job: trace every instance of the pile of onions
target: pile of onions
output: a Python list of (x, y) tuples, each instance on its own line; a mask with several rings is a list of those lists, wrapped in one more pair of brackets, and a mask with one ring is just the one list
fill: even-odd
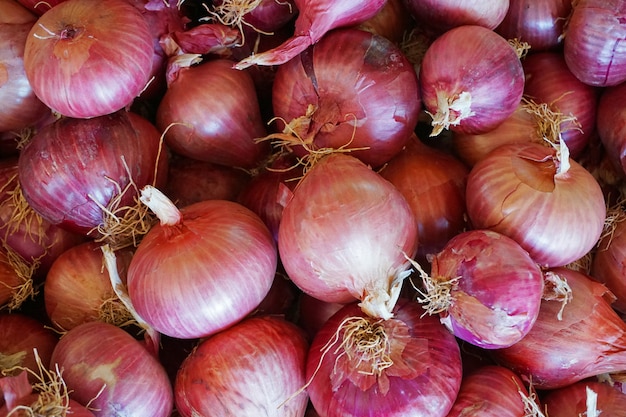
[(342, 29), (331, 32), (305, 53), (279, 67), (273, 83), (272, 100), (275, 117), (283, 122), (284, 134), (273, 135), (287, 144), (296, 155), (304, 156), (328, 149), (352, 150), (350, 154), (375, 167), (379, 167), (400, 151), (409, 139), (417, 124), (421, 105), (417, 76), (412, 65), (397, 46), (382, 36), (356, 29)]
[(452, 29), (439, 36), (428, 48), (422, 61), (419, 77), (423, 104), (432, 119), (433, 130), (430, 136), (436, 136), (445, 129), (466, 133), (483, 133), (493, 129), (513, 113), (521, 101), (525, 82), (522, 64), (514, 47), (505, 39), (492, 30), (476, 25), (463, 25)]
[(611, 307), (611, 303), (614, 299), (605, 286), (593, 280), (585, 274), (565, 267), (551, 269), (546, 273), (550, 283), (546, 282), (548, 290), (542, 302), (538, 318), (529, 332), (522, 340), (508, 348), (490, 351), (498, 363), (511, 369), (530, 381), (538, 389), (551, 389), (563, 387), (586, 378), (606, 373), (623, 371), (626, 367), (626, 324)]
[(419, 24), (429, 26), (438, 31), (443, 32), (458, 26), (467, 25), (477, 25), (485, 27), (489, 29), (495, 29), (502, 21), (507, 13), (509, 6), (509, 0), (403, 0), (406, 4), (407, 8), (411, 14)]
[(309, 169), (294, 190), (290, 200), (286, 201), (279, 228), (278, 243), (280, 258), (287, 274), (296, 285), (306, 293), (327, 302), (346, 303), (360, 299), (360, 307), (370, 316), (386, 319), (390, 318), (408, 268), (407, 258), (415, 255), (418, 243), (416, 223), (410, 207), (400, 192), (390, 183), (358, 159), (348, 154), (336, 153), (324, 157)]
[(64, 334), (57, 344), (51, 356), (51, 364), (63, 370), (62, 377), (70, 393), (70, 397), (81, 404), (90, 407), (96, 417), (112, 417), (122, 415), (138, 417), (169, 417), (173, 407), (173, 390), (165, 370), (155, 357), (138, 341), (125, 331), (115, 326), (104, 322), (95, 321), (80, 325)]
[(240, 204), (225, 200), (206, 200), (179, 209), (156, 188), (148, 186), (143, 188), (141, 199), (161, 220), (141, 240), (129, 265), (127, 275), (128, 295), (138, 315), (157, 331), (169, 336), (186, 339), (204, 337), (225, 329), (240, 320), (254, 310), (268, 293), (277, 270), (277, 252), (274, 240), (262, 220), (250, 210)]
[(545, 406), (547, 416), (552, 417), (589, 416), (597, 417), (602, 415), (607, 416), (622, 417), (626, 416), (626, 394), (608, 383), (590, 380), (575, 383), (568, 386), (550, 391), (542, 398), (542, 402)]
[(275, 316), (250, 317), (237, 324), (202, 341), (183, 362), (177, 374), (174, 386), (176, 409), (184, 417), (219, 415), (290, 417), (303, 415), (308, 402), (308, 395), (300, 389), (305, 385), (305, 370), (308, 344), (301, 330), (292, 323)]
[(487, 230), (471, 230), (459, 234), (452, 238), (440, 252), (429, 258), (431, 263), (431, 277), (423, 276), (424, 287), (418, 299), (425, 303), (424, 307), (431, 314), (439, 314), (440, 319), (453, 334), (463, 340), (486, 349), (494, 349), (508, 347), (518, 342), (529, 332), (538, 316), (544, 288), (542, 271), (537, 264), (523, 248), (514, 240), (498, 233)]
[(534, 143), (504, 145), (494, 150), (472, 168), (467, 180), (467, 213), (474, 228), (492, 230), (510, 237), (519, 243), (540, 266), (562, 266), (575, 261), (587, 254), (597, 242), (602, 232), (606, 214), (604, 195), (596, 179), (584, 168), (568, 156), (566, 146), (562, 145), (557, 149)]
[(459, 346), (454, 338), (436, 318), (422, 315), (422, 310), (417, 302), (401, 298), (393, 311), (394, 319), (382, 320), (366, 316), (356, 303), (346, 305), (328, 320), (315, 336), (309, 351), (306, 370), (309, 383), (307, 388), (312, 404), (321, 416), (330, 417), (374, 416), (396, 417), (412, 415), (426, 417), (445, 417), (455, 401), (461, 382), (462, 370)]
[(147, 85), (151, 75), (153, 52), (153, 40), (149, 27), (139, 11), (126, 0), (66, 0), (42, 15), (33, 26), (27, 38), (24, 54), (24, 65), (28, 79), (37, 97), (53, 110), (65, 116), (79, 118), (87, 118), (101, 116), (115, 112), (131, 104)]

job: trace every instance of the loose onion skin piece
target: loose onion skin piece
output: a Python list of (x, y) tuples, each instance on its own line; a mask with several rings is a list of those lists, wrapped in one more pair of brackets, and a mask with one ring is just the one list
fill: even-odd
[(606, 213), (604, 196), (598, 183), (589, 172), (573, 160), (567, 158), (570, 164), (569, 169), (563, 171), (563, 161), (558, 160), (555, 149), (534, 143), (504, 145), (496, 149), (471, 169), (467, 182), (467, 211), (473, 228), (493, 230), (512, 238), (524, 248), (540, 266), (562, 266), (577, 260), (589, 252), (597, 242), (602, 232)]
[(171, 224), (156, 224), (143, 238), (130, 263), (127, 275), (128, 291), (131, 300), (139, 316), (158, 331), (168, 336), (186, 339), (205, 337), (224, 329), (240, 320), (255, 309), (267, 294), (272, 284), (277, 268), (277, 252), (274, 240), (260, 218), (250, 210), (237, 203), (224, 200), (208, 200), (180, 208), (181, 220)]
[(433, 118), (433, 131), (430, 136), (437, 136), (443, 129), (448, 128), (454, 132), (471, 133), (484, 133), (496, 127), (512, 114), (520, 103), (524, 86), (524, 77), (522, 64), (514, 48), (502, 37), (493, 31), (482, 26), (464, 25), (449, 30), (437, 38), (428, 47), (421, 64), (419, 77), (421, 94), (424, 106)]
[(306, 293), (327, 302), (345, 303), (360, 299), (362, 307), (372, 316), (387, 318), (398, 294), (407, 264), (406, 256), (414, 256), (418, 243), (416, 222), (407, 202), (395, 187), (358, 159), (347, 154), (335, 153), (322, 158), (309, 170), (295, 188), (292, 198), (285, 204), (278, 232), (278, 247), (281, 261), (288, 275), (296, 285)]
[(27, 76), (37, 97), (53, 110), (65, 116), (79, 118), (88, 118), (106, 115), (122, 109), (131, 104), (146, 86), (151, 75), (153, 52), (153, 41), (147, 24), (139, 11), (126, 0), (67, 0), (42, 15), (36, 22), (27, 38), (24, 55), (24, 64)]
[(411, 64), (398, 47), (384, 37), (353, 28), (332, 31), (306, 52), (279, 67), (273, 83), (272, 98), (274, 115), (285, 123), (289, 123), (295, 132), (291, 148), (299, 157), (327, 148), (334, 149), (353, 149), (351, 155), (374, 167), (379, 167), (400, 151), (409, 139), (417, 124), (421, 103), (417, 76)]
[[(563, 307), (562, 300), (543, 300), (538, 318), (530, 331), (522, 340), (510, 347), (504, 349), (491, 351), (496, 362), (511, 369), (524, 378), (532, 380), (533, 387), (540, 390), (560, 388), (587, 378), (605, 373), (619, 372), (626, 368), (626, 325), (609, 304), (615, 299), (605, 286), (593, 280), (585, 274), (563, 267), (550, 269), (550, 272), (565, 279), (571, 290), (570, 301)], [(558, 319), (562, 312), (562, 320)]]
[(303, 416), (308, 402), (308, 395), (304, 392), (297, 393), (305, 384), (305, 369), (308, 344), (301, 330), (293, 324), (275, 316), (251, 317), (202, 341), (184, 361), (178, 371), (174, 387), (175, 391), (176, 407), (182, 417), (205, 416), (213, 415), (291, 417)]
[(597, 395), (596, 406), (597, 411), (604, 415), (618, 417), (626, 417), (626, 394), (614, 387), (606, 383), (591, 380), (574, 383), (565, 387), (550, 391), (541, 399), (546, 408), (547, 415), (551, 417), (565, 417), (583, 415), (588, 411), (587, 402), (589, 394), (587, 390), (590, 390)]
[(71, 394), (71, 398), (84, 405), (89, 403), (96, 417), (115, 417), (121, 415), (140, 417), (169, 417), (173, 407), (173, 390), (167, 374), (161, 364), (141, 344), (125, 331), (113, 325), (97, 321), (83, 324), (67, 332), (58, 342), (52, 354), (51, 364), (63, 369), (63, 378)]
[[(459, 347), (455, 339), (435, 317), (422, 315), (422, 309), (416, 302), (401, 298), (396, 305), (393, 319), (380, 321), (364, 316), (357, 303), (348, 304), (331, 317), (318, 332), (311, 345), (307, 361), (307, 379), (313, 378), (307, 389), (312, 403), (319, 415), (326, 417), (345, 417), (352, 416), (389, 417), (415, 415), (426, 417), (444, 417), (451, 408), (460, 386), (462, 370)], [(389, 357), (394, 362), (390, 367), (381, 370), (380, 376), (367, 374), (368, 370), (372, 371), (370, 362), (363, 354), (350, 351), (354, 356), (349, 356), (341, 345), (342, 321), (357, 318), (379, 323), (383, 326), (389, 339)], [(325, 345), (332, 342), (338, 334), (339, 339), (326, 350)]]

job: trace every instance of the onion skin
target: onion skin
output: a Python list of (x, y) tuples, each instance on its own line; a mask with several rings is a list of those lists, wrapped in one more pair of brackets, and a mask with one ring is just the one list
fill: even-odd
[(507, 368), (495, 365), (485, 365), (464, 376), (461, 385), (458, 396), (452, 408), (446, 417), (518, 417), (526, 415), (524, 402), (522, 401), (521, 394), (528, 395), (525, 385), (519, 376)]
[(597, 110), (597, 132), (600, 140), (606, 152), (607, 157), (615, 169), (622, 174), (626, 174), (626, 140), (624, 140), (626, 132), (626, 107), (623, 103), (623, 96), (626, 92), (626, 83), (611, 87), (606, 87), (603, 91), (598, 103)]
[(230, 326), (254, 310), (267, 294), (272, 284), (277, 268), (277, 251), (274, 241), (267, 228), (256, 214), (238, 203), (222, 200), (208, 200), (181, 208), (182, 221), (173, 225), (157, 224), (144, 236), (130, 263), (127, 276), (129, 296), (139, 316), (158, 331), (168, 336), (186, 339), (206, 337)]
[(381, 10), (374, 16), (358, 25), (357, 29), (365, 30), (382, 36), (388, 39), (397, 45), (401, 45), (406, 35), (414, 26), (414, 21), (409, 13), (403, 0), (387, 0)]
[(416, 222), (407, 202), (395, 187), (356, 158), (347, 154), (335, 153), (322, 158), (309, 170), (294, 190), (293, 197), (284, 208), (278, 234), (278, 247), (281, 261), (288, 275), (296, 285), (306, 293), (327, 302), (344, 303), (360, 300), (364, 303), (378, 306), (387, 298), (397, 282), (397, 275), (406, 268), (406, 256), (414, 256), (418, 243)]
[(598, 241), (603, 229), (606, 212), (604, 196), (598, 183), (588, 171), (570, 158), (570, 168), (564, 172), (557, 172), (560, 166), (554, 149), (534, 143), (504, 145), (496, 149), (471, 169), (467, 182), (467, 211), (473, 228), (493, 230), (512, 238), (522, 246), (540, 266), (562, 266), (578, 260), (590, 251)]
[(36, 22), (27, 38), (24, 55), (24, 64), (27, 76), (37, 97), (53, 110), (67, 117), (88, 118), (106, 115), (122, 109), (132, 103), (148, 83), (152, 68), (153, 48), (152, 36), (146, 22), (138, 10), (127, 1), (119, 0), (67, 0), (42, 15)]
[(605, 87), (619, 84), (626, 80), (626, 48), (621, 41), (626, 37), (626, 25), (623, 24), (623, 20), (626, 15), (626, 3), (622, 0), (582, 0), (577, 2), (569, 19), (567, 29), (567, 35), (564, 40), (563, 56), (570, 70), (578, 79), (587, 84), (598, 87)]
[(66, 333), (56, 345), (51, 358), (51, 364), (59, 366), (63, 371), (62, 377), (71, 393), (71, 398), (84, 405), (89, 403), (96, 417), (116, 417), (122, 415), (138, 417), (168, 417), (173, 410), (173, 390), (167, 374), (162, 366), (139, 342), (123, 330), (110, 324), (96, 321), (80, 325)]
[[(286, 123), (305, 117), (306, 121), (301, 128), (295, 127), (301, 141), (295, 140), (292, 149), (300, 157), (321, 149), (355, 149), (350, 153), (372, 167), (379, 167), (400, 151), (407, 142), (416, 126), (421, 108), (419, 87), (415, 70), (398, 47), (384, 37), (356, 29), (341, 29), (329, 33), (305, 54), (282, 65), (277, 69), (272, 92), (272, 101), (275, 116)], [(314, 106), (315, 110), (312, 115), (308, 116), (310, 106)]]
[[(524, 74), (521, 62), (512, 46), (503, 38), (491, 30), (481, 26), (471, 25), (463, 25), (447, 31), (432, 42), (428, 48), (422, 61), (419, 75), (421, 95), (425, 109), (434, 116), (433, 125), (435, 129), (430, 136), (435, 136), (444, 128), (448, 128), (454, 132), (471, 133), (484, 133), (496, 127), (514, 112), (521, 101), (524, 85)], [(456, 110), (456, 103), (463, 102), (462, 93), (469, 93), (471, 102), (462, 104), (463, 111)], [(449, 109), (451, 116), (444, 116)]]
[[(374, 417), (390, 417), (416, 415), (427, 417), (445, 417), (452, 405), (460, 387), (462, 370), (459, 347), (455, 339), (435, 317), (423, 315), (418, 303), (401, 298), (396, 305), (393, 318), (384, 322), (391, 342), (407, 342), (401, 357), (395, 357), (396, 361), (392, 366), (384, 370), (382, 376), (363, 375), (359, 377), (375, 381), (371, 387), (363, 389), (353, 381), (360, 378), (355, 374), (350, 380), (350, 373), (357, 373), (357, 363), (360, 358), (347, 359), (346, 370), (336, 363), (337, 355), (346, 352), (336, 344), (322, 357), (325, 344), (334, 337), (345, 318), (364, 316), (356, 303), (347, 305), (330, 318), (317, 334), (311, 345), (307, 361), (307, 378), (313, 378), (308, 390), (311, 401), (320, 416), (329, 417), (367, 416)], [(389, 390), (383, 394), (381, 382), (384, 378)], [(398, 326), (397, 332), (392, 333), (394, 326)]]
[(429, 26), (439, 31), (444, 32), (458, 26), (467, 25), (478, 25), (490, 29), (494, 29), (501, 23), (505, 16), (509, 7), (509, 0), (403, 0), (410, 13), (420, 24)]
[(587, 389), (592, 390), (597, 396), (597, 410), (602, 414), (617, 417), (626, 417), (626, 394), (614, 387), (606, 383), (590, 380), (574, 383), (565, 387), (550, 391), (542, 398), (542, 403), (545, 407), (546, 411), (550, 417), (566, 417), (582, 415), (587, 415)]
[(537, 320), (527, 335), (519, 342), (508, 348), (491, 351), (496, 362), (511, 369), (527, 380), (531, 380), (536, 389), (553, 389), (560, 388), (592, 376), (621, 371), (626, 368), (626, 325), (613, 309), (610, 304), (614, 299), (606, 287), (582, 273), (560, 266), (549, 271), (565, 279), (571, 290), (571, 300), (565, 306), (562, 312), (562, 320), (557, 319), (563, 303), (558, 300), (543, 300)]
[(471, 230), (459, 234), (452, 238), (443, 249), (431, 258), (431, 275), (434, 282), (444, 282), (458, 278), (457, 285), (450, 290), (451, 303), (448, 309), (440, 314), (441, 319), (454, 335), (461, 339), (486, 349), (502, 348), (510, 346), (522, 339), (531, 329), (538, 315), (543, 293), (543, 275), (541, 270), (531, 257), (516, 241), (498, 233), (486, 230)]
[(618, 217), (609, 224), (610, 232), (604, 234), (594, 251), (590, 274), (593, 279), (605, 285), (616, 298), (612, 306), (616, 310), (621, 313), (626, 313), (626, 282), (625, 278), (626, 256), (626, 221), (622, 218)]
[(218, 415), (289, 417), (303, 416), (309, 399), (305, 391), (293, 397), (305, 384), (305, 369), (308, 344), (300, 329), (291, 323), (273, 316), (249, 318), (201, 342), (185, 360), (178, 371), (174, 387), (177, 409), (183, 417)]
[[(0, 408), (0, 417), (29, 417), (35, 415), (32, 411), (17, 407), (21, 406), (37, 410), (37, 406), (43, 405), (45, 409), (45, 401), (49, 399), (49, 396), (45, 397), (42, 404), (37, 404), (40, 394), (36, 393), (32, 393), (18, 400), (15, 405), (16, 407), (9, 410), (6, 405)], [(62, 404), (67, 407), (65, 416), (73, 417), (95, 417), (95, 414), (91, 412), (88, 408), (71, 399), (67, 399), (67, 404)]]
[(253, 81), (248, 73), (232, 69), (232, 61), (216, 58), (179, 71), (177, 78), (168, 84), (168, 89), (158, 107), (156, 117), (156, 126), (162, 131), (168, 130), (165, 135), (166, 144), (177, 154), (203, 161), (234, 167), (253, 168), (266, 156), (268, 149), (267, 142), (255, 143), (254, 139), (263, 137), (267, 134), (262, 119)]

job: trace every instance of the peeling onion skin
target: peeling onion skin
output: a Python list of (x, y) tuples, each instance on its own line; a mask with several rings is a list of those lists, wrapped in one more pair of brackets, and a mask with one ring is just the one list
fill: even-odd
[(563, 266), (579, 259), (585, 255), (595, 246), (603, 230), (606, 213), (604, 195), (596, 179), (582, 166), (570, 159), (570, 168), (564, 173), (557, 173), (555, 149), (534, 143), (504, 145), (496, 149), (472, 168), (468, 177), (466, 190), (468, 215), (473, 228), (493, 230), (514, 239), (523, 247), (540, 266), (547, 267)]
[(233, 325), (255, 309), (269, 292), (277, 269), (277, 252), (274, 240), (266, 226), (256, 214), (240, 204), (224, 200), (205, 200), (185, 207), (180, 210), (182, 222), (170, 226), (157, 224), (144, 236), (130, 263), (127, 275), (129, 296), (139, 316), (159, 332), (172, 337), (187, 339), (206, 337)]
[(278, 417), (303, 417), (308, 401), (306, 390), (293, 397), (306, 383), (305, 369), (308, 344), (301, 330), (291, 323), (277, 316), (249, 317), (233, 326), (200, 342), (196, 349), (184, 360), (177, 374), (174, 386), (177, 409), (182, 417), (207, 416), (255, 416)]
[[(172, 386), (165, 370), (155, 357), (137, 340), (120, 328), (106, 323), (96, 321), (79, 325), (65, 334), (57, 344), (52, 354), (51, 363), (63, 370), (63, 378), (73, 399), (84, 405), (89, 403), (96, 417), (116, 417), (120, 416), (147, 417), (169, 417), (172, 411), (174, 402)], [(104, 390), (99, 394), (104, 385)]]
[[(461, 93), (469, 93), (471, 101), (469, 108), (467, 103), (462, 105), (468, 113), (450, 109), (451, 117), (461, 113), (461, 120), (453, 121), (448, 128), (454, 132), (479, 134), (484, 133), (496, 127), (514, 112), (521, 101), (524, 85), (524, 76), (522, 64), (512, 46), (502, 37), (493, 31), (482, 26), (464, 25), (452, 29), (439, 36), (428, 48), (422, 61), (419, 76), (421, 94), (425, 110), (434, 115), (448, 107), (443, 103), (460, 99)], [(432, 135), (437, 134), (435, 129)]]
[(590, 380), (575, 383), (559, 389), (549, 391), (542, 399), (542, 403), (545, 407), (548, 416), (553, 417), (568, 417), (582, 415), (587, 415), (587, 388), (597, 394), (597, 411), (602, 415), (617, 417), (626, 417), (626, 394), (608, 383)]

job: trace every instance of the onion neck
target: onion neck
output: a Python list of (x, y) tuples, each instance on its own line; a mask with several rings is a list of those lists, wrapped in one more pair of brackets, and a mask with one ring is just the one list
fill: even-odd
[(141, 191), (140, 201), (149, 207), (159, 220), (162, 226), (174, 226), (180, 224), (182, 221), (182, 215), (179, 210), (173, 202), (159, 190), (153, 186), (147, 184)]
[(373, 285), (372, 288), (366, 288), (365, 293), (359, 305), (362, 311), (370, 317), (386, 320), (393, 318), (393, 310), (397, 302), (401, 292), (403, 280), (410, 275), (411, 270), (406, 268), (406, 263), (397, 272), (390, 277), (388, 288), (383, 289), (376, 285)]

